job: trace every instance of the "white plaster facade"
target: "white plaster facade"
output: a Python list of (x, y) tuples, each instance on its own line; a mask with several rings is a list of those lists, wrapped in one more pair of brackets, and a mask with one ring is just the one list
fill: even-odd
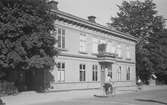
[[(79, 89), (100, 88), (101, 85), (104, 81), (105, 77), (107, 73), (112, 71), (112, 79), (117, 87), (135, 86), (136, 84), (136, 69), (135, 65), (136, 65), (135, 51), (135, 47), (137, 40), (136, 38), (127, 34), (122, 33), (115, 30), (109, 29), (96, 23), (92, 23), (88, 21), (64, 12), (57, 10), (52, 11), (55, 12), (58, 16), (58, 17), (55, 21), (55, 28), (57, 29), (54, 34), (57, 39), (62, 39), (65, 41), (61, 41), (65, 44), (65, 48), (58, 48), (62, 51), (58, 57), (55, 57), (55, 60), (58, 65), (59, 62), (62, 67), (63, 64), (63, 68), (58, 66), (56, 64), (52, 73), (54, 76), (54, 81), (52, 84), (52, 89), (50, 90), (60, 90)], [(98, 45), (102, 42), (107, 44), (106, 52), (111, 53), (120, 53), (120, 57), (116, 56), (117, 57), (111, 57), (105, 56), (101, 58), (97, 56), (98, 54), (99, 53), (94, 53), (93, 49), (96, 49), (94, 43), (94, 39), (97, 39)], [(85, 34), (85, 40), (84, 38), (83, 43), (85, 45), (81, 46), (86, 48), (84, 52), (80, 51), (81, 43), (81, 34)], [(92, 70), (93, 65), (97, 65), (97, 80), (93, 80), (93, 68)], [(58, 30), (59, 28), (65, 30), (65, 38), (58, 38), (59, 35)], [(86, 77), (82, 80), (80, 79), (81, 75), (80, 72), (82, 68), (85, 73), (86, 74), (82, 74)], [(130, 73), (128, 78), (127, 76), (127, 70), (130, 69)], [(84, 64), (83, 68), (79, 66)], [(58, 42), (56, 46), (54, 47), (58, 47)], [(107, 65), (104, 64), (107, 63)], [(120, 49), (119, 51), (117, 50)]]

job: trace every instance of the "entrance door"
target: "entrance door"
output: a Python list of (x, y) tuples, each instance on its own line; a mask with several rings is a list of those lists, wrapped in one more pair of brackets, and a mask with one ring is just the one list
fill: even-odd
[(101, 83), (103, 84), (105, 81), (106, 76), (107, 78), (108, 73), (112, 79), (112, 64), (108, 64), (110, 65), (102, 65), (101, 68)]

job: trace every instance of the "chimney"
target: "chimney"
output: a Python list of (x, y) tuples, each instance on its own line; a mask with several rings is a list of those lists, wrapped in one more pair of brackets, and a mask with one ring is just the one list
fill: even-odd
[(56, 1), (52, 0), (47, 3), (50, 5), (51, 9), (58, 10), (58, 1)]
[(96, 23), (95, 19), (97, 18), (94, 16), (88, 16), (88, 21), (95, 23)]

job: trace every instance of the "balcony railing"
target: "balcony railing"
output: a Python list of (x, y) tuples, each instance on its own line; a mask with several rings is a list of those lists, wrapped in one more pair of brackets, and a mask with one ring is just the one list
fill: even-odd
[(112, 53), (106, 50), (107, 48), (107, 44), (99, 44), (98, 47), (98, 53), (97, 57), (110, 57), (114, 58), (118, 56), (117, 55), (116, 53)]

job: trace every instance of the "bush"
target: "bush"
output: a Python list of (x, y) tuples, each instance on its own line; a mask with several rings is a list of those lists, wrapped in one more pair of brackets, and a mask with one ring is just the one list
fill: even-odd
[(5, 105), (5, 102), (4, 104), (1, 98), (0, 100), (0, 105)]

